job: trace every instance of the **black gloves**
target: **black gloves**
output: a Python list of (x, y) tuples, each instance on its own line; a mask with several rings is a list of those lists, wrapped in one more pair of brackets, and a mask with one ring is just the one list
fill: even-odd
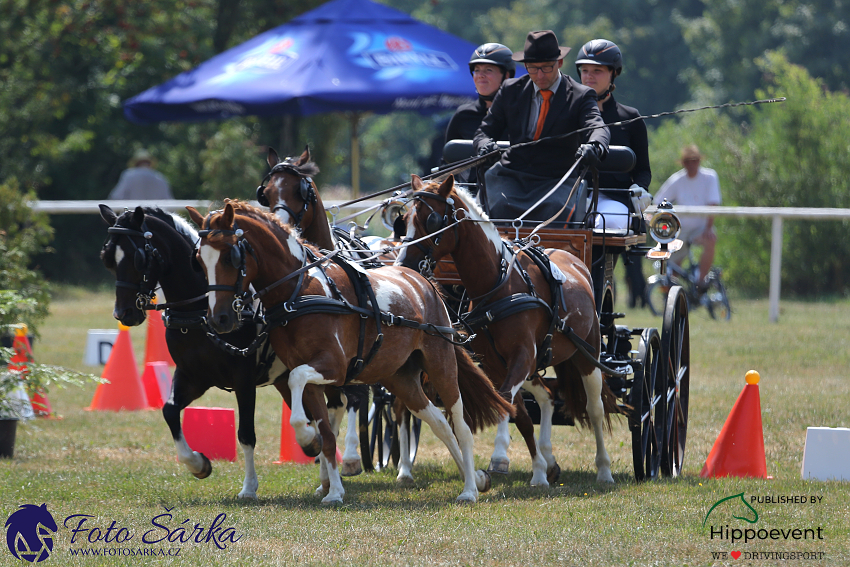
[(491, 153), (491, 152), (499, 150), (499, 146), (494, 140), (490, 140), (483, 145), (478, 149), (477, 156), (482, 156)]
[(586, 165), (596, 168), (598, 167), (603, 156), (602, 148), (595, 143), (587, 143), (581, 145), (578, 149), (575, 155), (575, 159), (583, 159)]

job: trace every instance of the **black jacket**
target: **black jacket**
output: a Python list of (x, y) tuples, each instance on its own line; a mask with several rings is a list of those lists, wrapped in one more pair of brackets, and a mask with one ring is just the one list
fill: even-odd
[(446, 130), (445, 142), (457, 139), (468, 140), (472, 140), (476, 132), (487, 112), (486, 104), (480, 97), (476, 102), (464, 104), (460, 106), (450, 120)]
[[(599, 177), (600, 187), (619, 188), (629, 188), (632, 184), (636, 184), (648, 190), (652, 178), (648, 153), (648, 142), (646, 126), (644, 120), (638, 120), (626, 125), (609, 127), (610, 135), (610, 145), (625, 146), (630, 147), (636, 154), (636, 164), (633, 170), (627, 173), (618, 173), (600, 172)], [(617, 103), (612, 95), (602, 106), (601, 115), (606, 124), (623, 121), (639, 116), (639, 112), (634, 108)]]
[[(544, 140), (532, 145), (518, 148), (512, 148), (502, 154), (501, 163), (505, 167), (546, 177), (560, 177), (575, 163), (575, 153), (581, 143), (596, 141), (607, 149), (609, 142), (609, 133), (604, 124), (597, 105), (595, 91), (578, 83), (562, 73), (558, 91), (553, 95), (541, 135), (541, 139), (568, 133), (589, 126), (600, 127), (578, 135), (574, 135), (555, 140)], [(497, 139), (500, 133), (507, 131), (511, 145), (531, 141), (528, 132), (534, 86), (529, 75), (518, 78), (506, 80), (497, 93), (489, 112), (485, 117), (475, 136), (475, 152), (490, 141)]]

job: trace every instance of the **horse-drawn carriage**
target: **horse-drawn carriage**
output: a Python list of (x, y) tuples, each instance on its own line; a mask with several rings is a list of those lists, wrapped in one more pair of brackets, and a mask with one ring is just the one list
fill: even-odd
[[(312, 163), (308, 153), (280, 162), (276, 153), (269, 154), (270, 175), (257, 191), (258, 200), (284, 221), (245, 203), (233, 202), (205, 217), (191, 208), (192, 219), (204, 229), (194, 236), (181, 220), (139, 208), (119, 216), (103, 205), (101, 214), (111, 227), (103, 255), (106, 266), (116, 272), (116, 318), (139, 325), (157, 284), (165, 293), (167, 341), (177, 364), (172, 395), (164, 410), (181, 460), (199, 479), (211, 474), (210, 461), (187, 446), (179, 428), (179, 412), (211, 386), (236, 390), (240, 408), (239, 440), (246, 454), (246, 476), (240, 496), (256, 498), (257, 480), (253, 465), (253, 408), (255, 387), (274, 383), (291, 407), (298, 443), (322, 455), (321, 488), (326, 503), (341, 502), (343, 492), (333, 458), (342, 409), (313, 425), (305, 413), (328, 416), (323, 394), (339, 398), (332, 386), (354, 379), (373, 385), (372, 401), (361, 404), (359, 427), (363, 463), (370, 469), (377, 451), (379, 466), (385, 466), (395, 447), (400, 467), (399, 480), (409, 474), (418, 441), (418, 428), (397, 427), (401, 413), (377, 382), (404, 394), (406, 406), (428, 422), (450, 450), (466, 482), (459, 500), (473, 500), (490, 485), (487, 473), (472, 470), (470, 432), (489, 424), (499, 424), (490, 471), (507, 472), (507, 416), (512, 415), (533, 457), (532, 485), (549, 485), (561, 472), (551, 452), (550, 425), (557, 422), (555, 404), (564, 405), (563, 419), (592, 424), (596, 436), (598, 481), (613, 481), (602, 437), (603, 420), (612, 413), (628, 414), (637, 479), (680, 473), (687, 429), (689, 354), (687, 303), (677, 287), (670, 290), (661, 333), (654, 329), (632, 329), (616, 324), (612, 279), (614, 256), (640, 250), (645, 237), (638, 217), (622, 235), (584, 227), (594, 211), (559, 227), (540, 223), (492, 223), (480, 210), (466, 191), (447, 180), (425, 184), (415, 175), (404, 224), (407, 234), (394, 263), (431, 270), (446, 289), (462, 284), (472, 308), (457, 323), (469, 333), (467, 337), (450, 325), (444, 308), (433, 303), (442, 295), (411, 270), (363, 270), (357, 263), (376, 263), (394, 247), (372, 253), (348, 239), (338, 247), (329, 226), (322, 203), (310, 179)], [(474, 267), (475, 279), (467, 279), (459, 235), (471, 227), (484, 227), (483, 237), (496, 252), (494, 289), (473, 290), (488, 266)], [(420, 375), (424, 371), (453, 422), (454, 432), (423, 394)], [(675, 215), (665, 211), (653, 234), (663, 243), (674, 240)], [(496, 385), (501, 384), (501, 398), (459, 343), (468, 343), (477, 354), (492, 348), (481, 364)], [(434, 264), (428, 256), (453, 239), (455, 264)], [(221, 373), (232, 365), (222, 362), (220, 352), (248, 359), (236, 375)], [(314, 365), (327, 365), (340, 380), (326, 380)], [(248, 308), (252, 298), (266, 305), (259, 317)], [(531, 393), (535, 401), (517, 402), (520, 387)], [(388, 217), (394, 212), (392, 199), (383, 203)], [(541, 425), (539, 442), (532, 433), (535, 422)], [(551, 366), (557, 375), (552, 379), (542, 371)], [(187, 255), (199, 235), (201, 247)], [(263, 322), (261, 331), (243, 322)], [(192, 269), (186, 255), (201, 263)], [(299, 237), (287, 222), (299, 227)], [(326, 328), (308, 323), (321, 320)]]

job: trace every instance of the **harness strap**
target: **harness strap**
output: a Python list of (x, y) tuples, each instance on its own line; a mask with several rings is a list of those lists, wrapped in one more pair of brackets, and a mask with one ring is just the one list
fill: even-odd
[(517, 293), (491, 303), (486, 311), (477, 313), (470, 312), (461, 316), (461, 319), (474, 330), (477, 331), (487, 326), (491, 323), (496, 322), (526, 310), (541, 308), (551, 312), (549, 305), (540, 298), (524, 293)]

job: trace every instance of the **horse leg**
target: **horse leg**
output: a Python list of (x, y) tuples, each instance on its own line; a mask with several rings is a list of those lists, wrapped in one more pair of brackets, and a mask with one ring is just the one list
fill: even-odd
[(593, 427), (596, 444), (596, 454), (595, 463), (598, 471), (597, 476), (597, 482), (614, 483), (611, 471), (611, 460), (605, 448), (603, 434), (604, 408), (601, 396), (603, 376), (598, 368), (594, 368), (590, 375), (581, 375), (587, 397), (587, 411)]
[[(534, 425), (526, 410), (524, 402), (519, 391), (525, 381), (523, 380), (511, 388), (509, 394), (516, 410), (514, 421), (518, 431), (522, 436), (525, 442), (532, 460), (532, 477), (530, 485), (535, 486), (548, 487), (547, 470), (548, 463), (539, 450), (534, 433)], [(512, 374), (510, 372), (500, 391), (505, 390)], [(515, 379), (510, 382), (517, 382)]]
[[(291, 392), (291, 407), (290, 424), (294, 430), (297, 442), (308, 456), (316, 457), (322, 449), (322, 439), (315, 427), (311, 426), (306, 415), (303, 402), (305, 391), (308, 385), (319, 385), (323, 386), (332, 382), (327, 380), (311, 366), (304, 364), (292, 370), (289, 377), (289, 384)], [(313, 418), (318, 419), (317, 415), (313, 412)], [(323, 400), (322, 406), (327, 410)]]
[[(289, 377), (289, 384), (292, 395), (291, 417), (290, 422), (294, 429), (297, 441), (302, 448), (311, 444), (321, 448), (320, 460), (321, 464), (320, 477), (323, 490), (328, 493), (321, 501), (325, 504), (341, 504), (344, 491), (336, 464), (336, 441), (328, 422), (327, 407), (324, 401), (324, 391), (317, 387), (307, 388), (311, 385), (322, 386), (332, 383), (310, 365), (304, 364), (292, 370)], [(305, 400), (309, 404), (311, 413), (320, 431), (309, 425), (304, 409)]]
[(192, 474), (200, 479), (208, 478), (212, 471), (212, 466), (210, 461), (204, 454), (193, 451), (186, 442), (181, 428), (181, 412), (193, 401), (198, 398), (209, 388), (208, 384), (202, 388), (197, 387), (186, 375), (185, 371), (177, 367), (174, 373), (171, 392), (169, 398), (164, 405), (162, 410), (164, 418), (171, 432), (177, 452), (179, 462), (185, 465)]
[(398, 484), (406, 486), (413, 486), (415, 483), (412, 473), (412, 463), (410, 457), (410, 419), (411, 413), (398, 397), (393, 404), (393, 412), (396, 418), (396, 422), (398, 426), (399, 458), (398, 467), (399, 471), (396, 480)]
[(523, 383), (523, 389), (531, 393), (534, 397), (540, 409), (540, 426), (537, 444), (540, 453), (546, 462), (546, 473), (548, 484), (556, 483), (560, 475), (560, 468), (553, 454), (551, 437), (552, 429), (552, 421), (554, 413), (554, 398), (551, 392), (541, 383), (535, 380)]
[(238, 493), (237, 498), (244, 499), (257, 499), (258, 479), (256, 472), (254, 460), (254, 453), (256, 442), (255, 424), (254, 420), (256, 397), (256, 389), (253, 383), (249, 383), (236, 390), (237, 405), (239, 412), (239, 425), (237, 435), (245, 460), (245, 476), (243, 482), (242, 490)]
[(345, 447), (341, 472), (341, 476), (355, 476), (362, 473), (362, 468), (361, 461), (358, 451), (360, 441), (359, 437), (357, 409), (363, 396), (368, 396), (368, 387), (359, 385), (357, 386), (348, 386), (343, 389), (346, 399), (346, 403), (348, 422), (345, 440)]
[(510, 460), (508, 456), (508, 451), (510, 444), (510, 432), (509, 428), (510, 416), (506, 415), (502, 421), (498, 424), (494, 444), (494, 448), (488, 468), (488, 473), (507, 474), (509, 470)]

